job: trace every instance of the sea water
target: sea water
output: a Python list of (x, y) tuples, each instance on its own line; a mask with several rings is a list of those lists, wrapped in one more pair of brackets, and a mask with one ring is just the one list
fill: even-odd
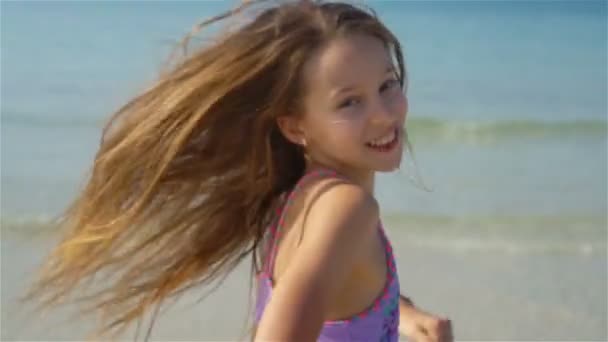
[[(437, 221), (448, 231), (456, 229), (472, 235), (491, 229), (505, 236), (541, 232), (570, 243), (571, 230), (582, 230), (592, 247), (605, 232), (606, 217), (607, 69), (606, 3), (601, 1), (560, 2), (418, 2), (381, 1), (368, 3), (402, 41), (406, 61), (410, 107), (406, 124), (417, 162), (407, 153), (400, 173), (379, 176), (377, 193), (385, 215), (408, 223), (403, 228), (424, 233), (422, 225)], [(231, 2), (7, 2), (2, 4), (2, 207), (2, 226), (44, 221), (63, 209), (83, 182), (99, 142), (102, 123), (121, 104), (155, 78), (175, 42), (197, 22), (230, 6)], [(434, 192), (426, 192), (407, 179), (417, 165), (420, 177)], [(459, 228), (459, 222), (472, 222), (469, 229)]]

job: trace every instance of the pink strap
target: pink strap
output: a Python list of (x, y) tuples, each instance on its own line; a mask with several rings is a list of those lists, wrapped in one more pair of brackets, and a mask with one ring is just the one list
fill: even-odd
[(278, 222), (272, 226), (271, 229), (270, 253), (266, 265), (266, 272), (268, 276), (272, 276), (272, 272), (274, 268), (274, 261), (277, 251), (277, 246), (280, 234), (280, 228), (283, 226), (285, 218), (285, 214), (296, 194), (304, 183), (312, 178), (328, 176), (335, 176), (339, 175), (335, 171), (327, 169), (317, 169), (303, 175), (289, 194), (284, 204), (278, 214)]

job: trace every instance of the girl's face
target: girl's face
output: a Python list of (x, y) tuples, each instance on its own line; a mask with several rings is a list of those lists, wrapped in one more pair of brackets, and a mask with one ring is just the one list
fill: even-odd
[(313, 161), (348, 174), (375, 171), (391, 171), (399, 166), (402, 154), (403, 128), (408, 107), (407, 100), (399, 84), (389, 51), (379, 39), (366, 35), (352, 35), (334, 40), (315, 54), (304, 67), (305, 95), (303, 99), (304, 113), (281, 127), (289, 139), (305, 147), (306, 152)]

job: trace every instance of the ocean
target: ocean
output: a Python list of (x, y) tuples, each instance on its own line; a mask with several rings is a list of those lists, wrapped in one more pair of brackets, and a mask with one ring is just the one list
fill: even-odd
[[(608, 58), (607, 1), (367, 1), (400, 39), (405, 53), (410, 109), (406, 125), (417, 162), (408, 151), (401, 171), (378, 176), (377, 195), (388, 230), (403, 258), (399, 272), (420, 276), (402, 281), (402, 290), (408, 289), (429, 306), (461, 318), (457, 340), (563, 339), (607, 340), (606, 284), (608, 105)], [(197, 22), (232, 6), (234, 2), (174, 1), (38, 2), (2, 1), (1, 6), (1, 204), (3, 288), (20, 289), (19, 267), (7, 262), (19, 253), (15, 246), (25, 243), (32, 231), (51, 226), (47, 222), (67, 205), (82, 184), (99, 142), (102, 124), (109, 114), (155, 78), (173, 44)], [(24, 322), (15, 320), (2, 305), (2, 341), (37, 336), (15, 328)], [(506, 307), (500, 317), (515, 323), (494, 321), (496, 305)], [(482, 301), (475, 295), (484, 290), (496, 298), (494, 302)], [(476, 297), (472, 305), (459, 302), (468, 297)], [(2, 296), (4, 301), (13, 299), (14, 292)], [(431, 288), (422, 279), (435, 279)], [(489, 284), (483, 288), (476, 280)]]

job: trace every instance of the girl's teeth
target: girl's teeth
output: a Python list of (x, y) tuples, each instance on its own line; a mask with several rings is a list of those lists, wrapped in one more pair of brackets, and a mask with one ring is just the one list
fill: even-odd
[(395, 132), (392, 132), (391, 134), (387, 136), (377, 140), (372, 141), (370, 144), (370, 145), (374, 146), (378, 146), (387, 144), (393, 140), (394, 140), (395, 136)]

